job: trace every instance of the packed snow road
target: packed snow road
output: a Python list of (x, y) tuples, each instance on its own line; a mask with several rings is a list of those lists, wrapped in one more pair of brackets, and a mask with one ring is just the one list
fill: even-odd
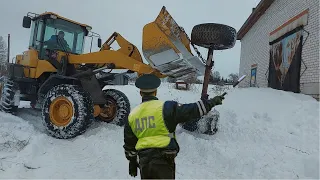
[[(250, 89), (236, 89), (228, 94), (222, 106), (215, 107), (220, 112), (219, 131), (213, 136), (194, 134), (178, 128), (177, 135), (181, 150), (176, 160), (177, 166), (176, 178), (183, 179), (195, 178), (200, 179), (207, 178), (211, 179), (222, 178), (284, 178), (288, 179), (319, 178), (319, 102), (308, 96), (269, 89), (257, 88)], [(8, 114), (0, 113), (0, 178), (41, 178), (45, 179), (52, 178), (58, 179), (63, 178), (77, 178), (96, 179), (101, 178), (126, 179), (131, 178), (128, 174), (128, 164), (123, 151), (123, 129), (115, 125), (97, 122), (93, 124), (86, 133), (71, 140), (63, 140), (55, 139), (47, 135), (41, 123), (40, 112), (26, 108), (20, 110), (16, 117)], [(188, 91), (180, 91), (169, 88), (169, 84), (163, 84), (159, 90), (159, 98), (163, 100), (173, 99), (185, 103), (192, 102), (198, 100), (201, 92), (201, 86)], [(140, 98), (138, 90), (132, 84), (125, 87), (114, 87), (127, 94), (133, 107), (140, 103)], [(21, 106), (28, 107), (27, 103)], [(212, 97), (214, 94), (211, 89)]]

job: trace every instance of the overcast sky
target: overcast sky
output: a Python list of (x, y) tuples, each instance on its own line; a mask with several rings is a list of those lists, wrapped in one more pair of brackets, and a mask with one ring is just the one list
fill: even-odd
[[(11, 59), (17, 54), (21, 53), (28, 48), (30, 29), (23, 29), (22, 24), (23, 16), (29, 12), (40, 13), (47, 11), (54, 12), (66, 17), (93, 26), (92, 31), (100, 34), (104, 42), (115, 30), (132, 43), (138, 47), (141, 53), (142, 41), (142, 29), (144, 25), (154, 20), (157, 16), (163, 6), (166, 6), (169, 12), (180, 26), (184, 27), (189, 36), (194, 25), (201, 23), (211, 22), (227, 24), (233, 27), (238, 31), (249, 15), (251, 14), (252, 8), (258, 4), (260, 0), (187, 0), (137, 0), (135, 1), (125, 0), (34, 0), (1, 0), (0, 13), (0, 21), (1, 25), (0, 32), (0, 36), (6, 36), (9, 32), (11, 35), (11, 50), (10, 57)], [(237, 41), (236, 46), (232, 49), (214, 53), (215, 66), (214, 69), (220, 72), (222, 76), (227, 77), (229, 73), (238, 72), (240, 57), (240, 41)], [(207, 56), (205, 49), (200, 49), (204, 57)]]

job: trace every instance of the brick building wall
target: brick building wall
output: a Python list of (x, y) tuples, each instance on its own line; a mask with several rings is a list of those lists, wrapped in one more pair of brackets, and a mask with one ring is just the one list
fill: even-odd
[[(275, 0), (266, 11), (241, 40), (241, 52), (239, 72), (240, 75), (246, 74), (248, 78), (239, 84), (239, 87), (249, 87), (250, 83), (251, 65), (256, 64), (257, 66), (256, 77), (257, 87), (268, 87), (268, 81), (269, 53), (270, 48), (269, 41), (270, 33), (289, 20), (305, 10), (309, 9), (308, 23), (304, 29), (310, 33), (308, 38), (305, 43), (302, 50), (302, 59), (308, 68), (301, 77), (300, 82), (300, 88), (302, 93), (312, 95), (319, 96), (319, 21), (319, 0)], [(302, 62), (301, 63), (301, 75), (305, 68)], [(304, 33), (304, 42), (306, 38), (306, 33)]]

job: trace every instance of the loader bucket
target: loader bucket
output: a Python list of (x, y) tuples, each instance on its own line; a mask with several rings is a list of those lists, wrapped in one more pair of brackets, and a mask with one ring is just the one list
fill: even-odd
[(176, 78), (176, 80), (182, 80), (187, 81), (187, 80), (196, 76), (202, 76), (205, 71), (205, 65), (198, 57), (193, 55), (190, 48), (190, 43), (185, 32), (181, 30), (179, 26), (169, 13), (164, 6), (163, 6), (160, 12), (155, 21), (145, 25), (143, 29), (143, 38), (142, 51), (145, 58), (149, 63), (152, 67), (160, 71), (161, 73), (171, 77)]

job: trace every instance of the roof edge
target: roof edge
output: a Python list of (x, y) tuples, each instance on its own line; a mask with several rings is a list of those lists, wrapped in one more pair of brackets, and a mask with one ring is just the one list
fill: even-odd
[(91, 26), (86, 24), (81, 23), (74, 20), (72, 20), (63, 16), (62, 16), (59, 14), (52, 12), (45, 12), (41, 14), (38, 16), (42, 16), (50, 14), (48, 15), (54, 15), (61, 19), (65, 20), (78, 25), (85, 27), (90, 27), (91, 29)]
[(271, 5), (274, 1), (275, 0), (261, 0), (259, 3), (247, 19), (240, 29), (237, 34), (237, 40), (241, 40), (251, 28), (259, 19)]

